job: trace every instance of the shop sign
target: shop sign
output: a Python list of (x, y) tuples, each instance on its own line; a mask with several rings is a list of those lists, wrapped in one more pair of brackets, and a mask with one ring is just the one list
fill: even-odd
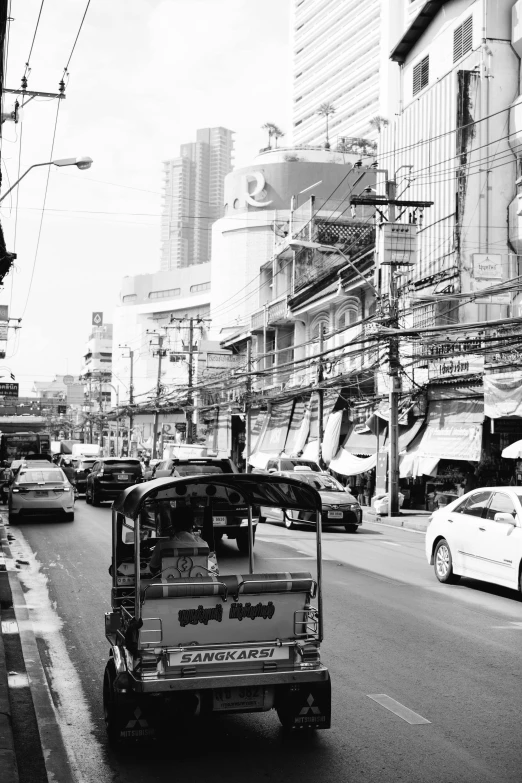
[(483, 349), (483, 342), (479, 337), (471, 336), (466, 336), (465, 338), (459, 337), (458, 338), (448, 337), (443, 341), (435, 342), (431, 342), (422, 346), (424, 352), (430, 356), (435, 357), (441, 357), (450, 354), (464, 354), (464, 355), (477, 353)]
[(473, 254), (473, 275), (475, 279), (490, 280), (502, 280), (502, 256), (498, 254)]
[(0, 396), (4, 397), (13, 398), (19, 398), (19, 383), (12, 383), (0, 382)]
[(464, 376), (472, 374), (482, 374), (484, 370), (484, 356), (470, 355), (433, 360), (429, 362), (429, 379), (433, 380), (441, 378), (448, 378), (457, 376)]
[(482, 436), (482, 424), (474, 424), (474, 425), (437, 428), (430, 426), (426, 428), (419, 451), (419, 456), (430, 458), (479, 461), (481, 456)]
[(0, 341), (7, 341), (8, 337), (8, 323), (0, 322)]
[(206, 355), (206, 367), (209, 369), (229, 369), (237, 367), (242, 357), (237, 354), (221, 352), (208, 352)]

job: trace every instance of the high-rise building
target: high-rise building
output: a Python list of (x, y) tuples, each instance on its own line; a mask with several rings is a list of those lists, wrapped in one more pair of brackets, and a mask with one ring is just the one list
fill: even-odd
[(211, 224), (223, 214), (223, 198), (224, 178), (232, 169), (233, 141), (233, 131), (222, 127), (198, 129), (195, 142), (180, 145), (180, 156), (164, 162), (164, 197), (161, 236), (161, 270), (166, 271), (208, 262), (211, 254)]
[(321, 104), (332, 104), (336, 111), (328, 117), (330, 145), (334, 147), (345, 138), (377, 138), (378, 130), (369, 120), (378, 116), (387, 118), (390, 104), (396, 86), (389, 81), (388, 59), (391, 48), (413, 16), (420, 11), (421, 0), (306, 0), (293, 0), (292, 39), (292, 111), (293, 141), (295, 145), (322, 145), (326, 140), (326, 118), (317, 113)]

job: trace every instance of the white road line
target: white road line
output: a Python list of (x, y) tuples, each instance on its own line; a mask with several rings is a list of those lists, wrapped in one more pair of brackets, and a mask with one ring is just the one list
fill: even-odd
[(1, 629), (2, 635), (13, 634), (18, 634), (19, 632), (18, 626), (16, 621), (8, 620), (6, 621), (2, 621), (1, 625)]
[(386, 541), (381, 541), (380, 543), (389, 545), (394, 546), (400, 546), (400, 544), (394, 542)]
[(263, 557), (264, 560), (306, 560), (315, 559), (310, 555), (306, 556), (299, 556), (277, 557)]
[(510, 624), (508, 625), (493, 626), (492, 628), (495, 629), (519, 630), (522, 630), (522, 622), (518, 621), (510, 621)]
[(392, 698), (385, 694), (368, 694), (368, 697), (407, 722), (413, 725), (430, 724), (431, 722), (420, 715), (414, 712)]

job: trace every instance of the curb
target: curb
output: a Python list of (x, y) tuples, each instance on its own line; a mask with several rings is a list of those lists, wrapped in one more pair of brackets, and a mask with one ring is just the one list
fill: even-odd
[(381, 516), (366, 512), (363, 508), (363, 522), (369, 523), (380, 524), (391, 527), (394, 527), (411, 530), (419, 532), (425, 532), (428, 526), (430, 517), (426, 516), (412, 517), (403, 516), (395, 517)]
[[(12, 728), (11, 708), (10, 704), (8, 678), (2, 632), (0, 627), (0, 779), (14, 783), (18, 783), (19, 779)], [(0, 595), (10, 595), (8, 575), (4, 554), (0, 552)], [(7, 540), (4, 527), (0, 523), (0, 548)]]

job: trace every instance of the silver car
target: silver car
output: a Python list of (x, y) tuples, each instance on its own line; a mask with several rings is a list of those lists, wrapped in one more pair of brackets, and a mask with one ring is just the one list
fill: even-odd
[(10, 522), (23, 518), (44, 517), (50, 519), (61, 518), (67, 521), (74, 521), (74, 491), (65, 474), (61, 469), (54, 466), (43, 464), (37, 467), (23, 467), (18, 471), (14, 480), (10, 487), (8, 505)]

